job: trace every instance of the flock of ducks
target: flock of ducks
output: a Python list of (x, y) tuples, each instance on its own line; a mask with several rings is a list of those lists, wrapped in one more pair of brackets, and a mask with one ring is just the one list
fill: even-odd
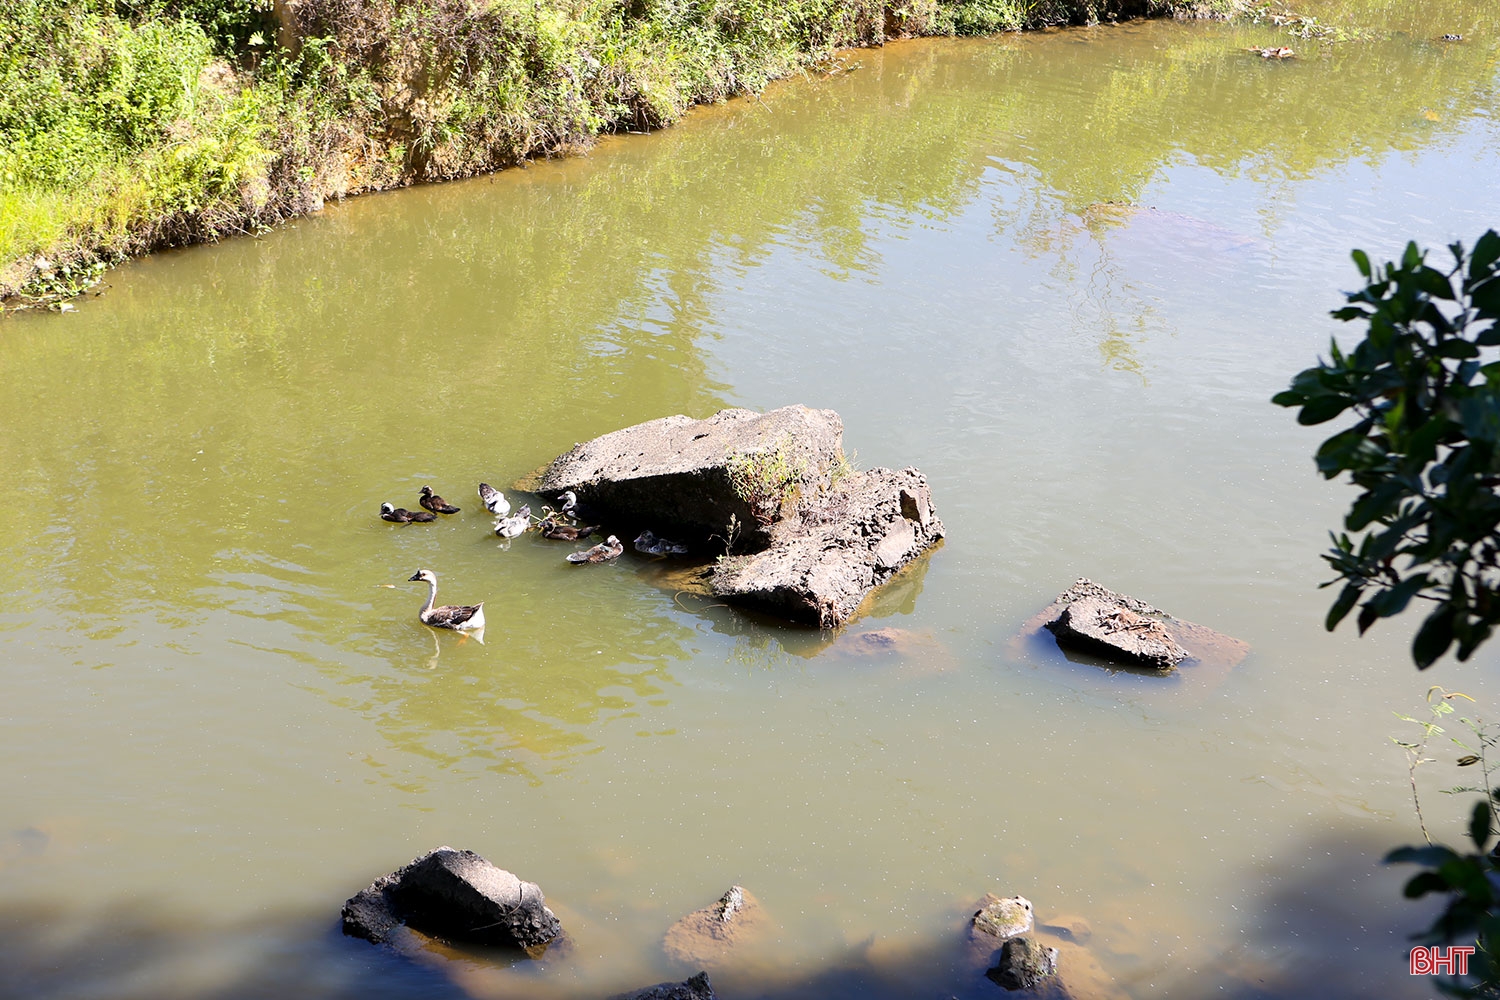
[[(544, 538), (574, 542), (584, 541), (601, 530), (601, 526), (579, 524), (577, 495), (569, 490), (559, 497), (560, 509), (543, 506), (543, 517), (534, 517), (529, 505), (523, 505), (512, 516), (510, 503), (503, 493), (486, 483), (479, 483), (478, 492), (481, 503), (495, 518), (494, 534), (509, 541), (535, 527)], [(429, 586), (429, 594), (418, 615), (422, 623), (435, 628), (477, 632), (485, 627), (484, 604), (435, 606), (438, 577), (431, 570), (419, 569), (407, 582), (426, 582)], [(441, 515), (457, 514), (462, 509), (448, 503), (428, 486), (422, 486), (418, 503), (424, 510), (412, 511), (386, 503), (380, 505), (380, 517), (389, 522), (401, 524), (434, 522)], [(624, 545), (615, 535), (609, 535), (604, 541), (587, 549), (570, 553), (565, 558), (571, 564), (594, 564), (612, 561), (623, 553)], [(651, 556), (687, 554), (688, 547), (660, 537), (648, 530), (641, 533), (633, 542), (637, 550)]]

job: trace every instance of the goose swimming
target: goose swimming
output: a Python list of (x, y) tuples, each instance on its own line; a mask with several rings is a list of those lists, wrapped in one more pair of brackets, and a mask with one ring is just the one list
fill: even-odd
[(508, 500), (503, 494), (486, 483), (480, 483), (478, 487), (478, 494), (483, 504), (490, 512), (498, 517), (504, 517), (510, 513), (510, 504)]
[(408, 580), (426, 582), (429, 586), (429, 596), (419, 612), (419, 621), (431, 627), (466, 631), (484, 629), (483, 602), (474, 606), (434, 606), (438, 579), (430, 570), (420, 569)]
[(687, 546), (658, 536), (649, 530), (643, 530), (633, 543), (636, 550), (649, 555), (676, 555), (685, 554), (689, 551)]
[(569, 562), (577, 564), (590, 563), (600, 563), (615, 559), (623, 553), (623, 544), (615, 535), (610, 535), (605, 541), (583, 551), (568, 554), (566, 558)]
[(422, 507), (430, 511), (441, 514), (453, 514), (459, 512), (461, 508), (449, 504), (440, 496), (433, 493), (430, 486), (423, 485), (419, 502)]
[(404, 523), (417, 522), (422, 523), (435, 521), (437, 515), (420, 511), (414, 512), (401, 508), (397, 508), (388, 502), (381, 504), (380, 517), (385, 520), (395, 523)]
[(495, 528), (495, 535), (506, 539), (517, 537), (530, 527), (530, 510), (529, 505), (523, 505), (515, 516), (502, 518), (497, 521)]

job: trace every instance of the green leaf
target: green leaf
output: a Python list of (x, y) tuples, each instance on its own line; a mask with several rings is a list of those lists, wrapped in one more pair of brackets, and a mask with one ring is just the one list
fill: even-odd
[(1459, 857), (1452, 849), (1439, 845), (1428, 845), (1419, 847), (1404, 847), (1395, 849), (1388, 853), (1383, 860), (1384, 864), (1403, 863), (1415, 863), (1435, 867)]
[(1413, 641), (1412, 653), (1414, 661), (1419, 669), (1426, 669), (1447, 651), (1453, 641), (1455, 609), (1450, 605), (1444, 604), (1431, 613), (1419, 629)]
[(1297, 423), (1308, 426), (1319, 424), (1334, 418), (1346, 410), (1353, 402), (1344, 397), (1330, 395), (1321, 395), (1308, 400), (1299, 414)]
[(1352, 582), (1346, 584), (1344, 588), (1328, 612), (1325, 622), (1326, 630), (1332, 632), (1340, 622), (1356, 604), (1363, 591), (1363, 587)]
[(1479, 356), (1479, 349), (1471, 342), (1461, 339), (1448, 339), (1439, 344), (1435, 352), (1437, 356), (1446, 358), (1463, 359), (1475, 358)]
[(1413, 899), (1419, 898), (1431, 892), (1447, 892), (1450, 888), (1448, 882), (1435, 872), (1425, 871), (1412, 877), (1404, 886), (1403, 894), (1406, 898)]
[(1469, 824), (1469, 836), (1478, 851), (1483, 852), (1491, 832), (1491, 811), (1488, 801), (1481, 799), (1475, 803)]
[[(1363, 250), (1355, 249), (1351, 253), (1352, 258), (1361, 275), (1368, 279), (1371, 277), (1371, 264), (1368, 256)], [(1476, 252), (1478, 248), (1476, 245)]]
[(1419, 573), (1400, 581), (1395, 585), (1379, 592), (1368, 602), (1367, 607), (1373, 607), (1378, 617), (1392, 617), (1404, 610), (1411, 598), (1429, 585), (1430, 581), (1426, 573)]
[(1486, 231), (1477, 241), (1470, 256), (1470, 268), (1469, 273), (1471, 280), (1477, 280), (1486, 273), (1494, 270), (1500, 259), (1500, 236), (1494, 229)]

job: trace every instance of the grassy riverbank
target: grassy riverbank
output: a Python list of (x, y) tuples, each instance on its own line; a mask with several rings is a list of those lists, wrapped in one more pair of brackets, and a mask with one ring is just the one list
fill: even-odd
[(273, 0), (18, 0), (0, 13), (0, 297), (54, 297), (86, 284), (107, 261), (158, 247), (253, 231), (319, 207), (330, 197), (479, 174), (531, 157), (583, 148), (600, 133), (671, 125), (694, 105), (760, 89), (771, 79), (828, 61), (835, 50), (905, 35), (974, 34), (1154, 14), (1223, 15), (1244, 0)]

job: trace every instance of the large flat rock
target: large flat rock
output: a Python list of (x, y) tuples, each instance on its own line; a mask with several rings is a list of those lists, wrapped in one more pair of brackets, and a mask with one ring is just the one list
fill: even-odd
[(761, 413), (744, 409), (728, 409), (702, 420), (676, 414), (612, 432), (576, 446), (553, 461), (537, 481), (536, 490), (549, 495), (572, 490), (589, 509), (604, 518), (643, 526), (675, 539), (705, 544), (711, 536), (724, 537), (732, 516), (748, 538), (782, 512), (756, 504), (737, 491), (729, 473), (736, 457), (776, 454), (788, 470), (799, 470), (810, 482), (822, 479), (842, 458), (842, 422), (837, 412), (793, 405)]
[(723, 599), (754, 606), (794, 621), (827, 628), (839, 626), (850, 620), (867, 595), (944, 536), (944, 527), (933, 506), (930, 488), (923, 474), (913, 468), (894, 470), (879, 468), (849, 475), (772, 527), (770, 541), (763, 551), (723, 559), (712, 574), (712, 592)]

